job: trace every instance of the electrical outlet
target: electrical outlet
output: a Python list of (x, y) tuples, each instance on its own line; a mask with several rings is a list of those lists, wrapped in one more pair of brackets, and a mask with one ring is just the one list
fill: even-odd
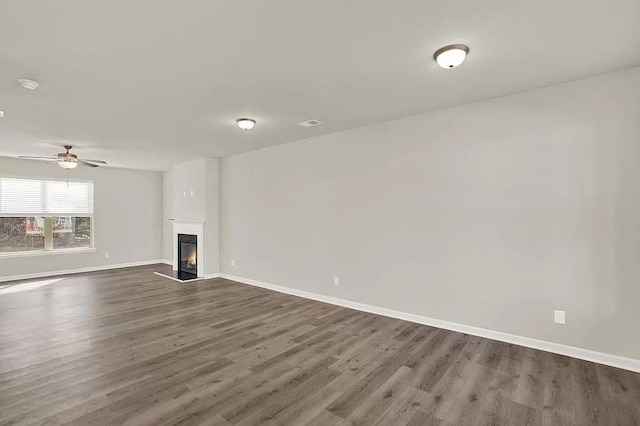
[(554, 323), (559, 324), (566, 324), (566, 312), (561, 310), (554, 310)]
[(333, 282), (334, 286), (338, 286), (340, 285), (339, 281), (339, 277), (335, 276), (333, 278)]
[(231, 267), (235, 266), (235, 260), (233, 259), (230, 260), (230, 265)]
[(110, 253), (109, 252), (105, 252), (104, 254), (105, 258), (109, 258), (110, 257)]

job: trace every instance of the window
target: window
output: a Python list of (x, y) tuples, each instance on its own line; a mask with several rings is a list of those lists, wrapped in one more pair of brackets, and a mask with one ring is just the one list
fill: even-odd
[(53, 249), (86, 248), (91, 248), (91, 217), (77, 217), (53, 217)]
[(39, 251), (46, 252), (67, 249), (92, 248), (93, 203), (93, 182), (73, 182), (4, 178), (0, 178), (0, 253), (16, 252), (21, 253)]
[(39, 222), (43, 227), (44, 217), (0, 217), (0, 252), (19, 252), (39, 250), (44, 250), (44, 229), (36, 227)]

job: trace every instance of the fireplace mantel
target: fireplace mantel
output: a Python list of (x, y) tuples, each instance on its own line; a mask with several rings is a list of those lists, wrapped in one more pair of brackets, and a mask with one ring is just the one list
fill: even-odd
[(204, 226), (206, 222), (204, 221), (187, 220), (169, 219), (169, 220), (173, 225), (174, 226), (179, 225), (183, 225), (187, 226), (194, 225), (204, 227)]

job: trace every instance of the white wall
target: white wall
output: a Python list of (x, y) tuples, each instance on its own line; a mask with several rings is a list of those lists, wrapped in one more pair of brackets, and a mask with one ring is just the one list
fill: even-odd
[[(94, 182), (94, 232), (95, 252), (60, 254), (23, 257), (0, 257), (0, 277), (129, 263), (161, 259), (162, 249), (162, 174), (157, 172), (110, 168), (91, 169), (80, 167), (68, 173), (69, 179), (90, 180)], [(66, 179), (67, 173), (55, 165), (48, 165), (41, 162), (4, 158), (0, 158), (0, 175), (17, 176), (28, 178), (47, 178)], [(109, 259), (103, 255), (108, 252)]]
[(170, 219), (174, 219), (173, 208), (174, 202), (173, 173), (173, 169), (162, 173), (162, 255), (162, 259), (171, 263), (173, 260), (173, 228)]
[(163, 259), (173, 261), (173, 226), (169, 219), (173, 219), (181, 221), (205, 222), (205, 275), (220, 273), (219, 260), (219, 160), (215, 158), (201, 158), (175, 165), (173, 169), (163, 174), (163, 233), (164, 237), (163, 252)]
[[(444, 320), (640, 359), (640, 339), (635, 338), (640, 320), (640, 166), (640, 67), (571, 83), (309, 139), (225, 158), (221, 163), (221, 265), (224, 273)], [(567, 310), (567, 326), (553, 325), (553, 309)], [(341, 287), (333, 287), (332, 276), (340, 276)]]
[(191, 221), (204, 222), (206, 219), (206, 187), (207, 165), (207, 159), (202, 158), (178, 164), (173, 167), (173, 211), (174, 219), (182, 221)]
[(220, 178), (219, 163), (219, 159), (209, 158), (206, 161), (206, 177), (205, 181), (206, 193), (206, 204), (205, 240), (206, 272), (207, 275), (216, 274), (220, 272), (220, 268), (219, 259), (220, 255), (219, 244), (219, 184)]

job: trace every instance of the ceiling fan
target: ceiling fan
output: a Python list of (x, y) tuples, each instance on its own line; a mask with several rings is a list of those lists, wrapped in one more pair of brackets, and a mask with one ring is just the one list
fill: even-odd
[(74, 169), (80, 164), (91, 167), (99, 167), (99, 165), (106, 165), (106, 161), (99, 160), (81, 159), (76, 155), (69, 152), (73, 147), (70, 145), (64, 145), (65, 153), (58, 153), (57, 156), (46, 157), (34, 156), (19, 156), (19, 158), (25, 159), (42, 160), (51, 161), (51, 163), (56, 162), (58, 166), (64, 169)]

